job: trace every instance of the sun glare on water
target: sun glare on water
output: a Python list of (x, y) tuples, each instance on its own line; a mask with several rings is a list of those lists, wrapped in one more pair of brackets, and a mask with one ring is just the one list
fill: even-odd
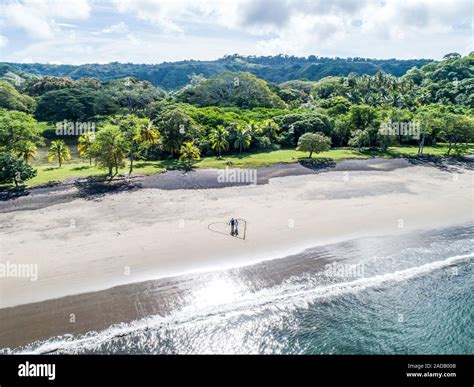
[(237, 284), (231, 279), (227, 277), (224, 278), (220, 277), (215, 279), (214, 279), (202, 287), (197, 289), (193, 294), (193, 305), (196, 307), (203, 307), (216, 306), (230, 303), (238, 299), (242, 292), (242, 287)]

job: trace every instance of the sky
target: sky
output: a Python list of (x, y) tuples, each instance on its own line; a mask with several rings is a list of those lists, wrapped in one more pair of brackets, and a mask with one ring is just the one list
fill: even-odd
[(227, 54), (256, 55), (273, 55), (284, 54), (302, 56), (393, 58), (424, 58), (441, 59), (446, 53), (457, 52), (465, 55), (474, 50), (473, 27), (473, 1), (457, 0), (173, 0), (0, 0), (0, 61), (33, 63), (72, 64), (120, 62), (145, 63), (157, 63), (191, 59), (200, 60), (214, 60)]

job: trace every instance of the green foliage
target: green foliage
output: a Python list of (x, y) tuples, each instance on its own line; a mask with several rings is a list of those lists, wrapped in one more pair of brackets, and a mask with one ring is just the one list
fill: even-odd
[[(43, 151), (35, 161), (36, 146), (41, 146), (42, 138), (57, 140), (52, 123), (62, 121), (94, 121), (102, 142), (87, 136), (67, 138), (68, 145), (77, 146), (81, 157), (87, 157), (92, 171), (92, 158), (111, 175), (122, 167), (126, 157), (130, 162), (129, 173), (133, 172), (135, 160), (157, 160), (168, 157), (163, 163), (178, 163), (178, 155), (187, 167), (191, 167), (197, 151), (204, 156), (219, 155), (212, 162), (218, 163), (224, 152), (239, 154), (242, 158), (248, 152), (286, 148), (317, 149), (313, 134), (325, 135), (334, 146), (362, 148), (371, 147), (370, 151), (384, 154), (397, 145), (414, 145), (415, 153), (422, 154), (425, 147), (436, 146), (437, 142), (447, 142), (446, 154), (461, 154), (467, 151), (466, 143), (473, 140), (472, 118), (474, 114), (473, 54), (464, 57), (452, 52), (439, 62), (390, 60), (382, 61), (353, 58), (349, 60), (318, 58), (229, 56), (214, 62), (185, 61), (178, 64), (148, 65), (121, 64), (70, 66), (0, 64), (0, 151), (7, 151), (26, 162), (42, 163)], [(391, 123), (418, 123), (421, 130), (419, 140), (412, 136), (387, 134), (380, 131), (381, 125)], [(58, 159), (59, 165), (68, 158), (61, 149), (68, 147), (53, 145), (52, 156)], [(179, 92), (167, 94), (151, 82), (175, 90), (184, 86)], [(37, 74), (48, 73), (46, 77), (25, 73), (32, 69)], [(27, 113), (34, 111), (41, 124)], [(21, 91), (29, 93), (37, 100), (36, 109), (34, 100)], [(265, 80), (284, 83), (269, 83)]]
[(235, 131), (234, 142), (234, 149), (237, 149), (241, 154), (242, 150), (247, 149), (250, 145), (252, 138), (252, 133), (251, 128), (247, 125), (238, 125)]
[(261, 107), (272, 108), (280, 108), (285, 107), (284, 102), (271, 90), (266, 82), (247, 72), (243, 73), (226, 72), (201, 82), (196, 85), (191, 85), (183, 89), (178, 96), (179, 100), (198, 106), (221, 106), (247, 108)]
[(35, 119), (30, 115), (23, 112), (15, 111), (9, 111), (0, 109), (0, 150), (14, 151), (18, 151), (25, 142), (31, 142), (38, 145), (41, 145), (43, 141), (40, 135), (38, 125)]
[(11, 110), (15, 110), (24, 112), (28, 113), (32, 113), (35, 108), (35, 103), (34, 99), (17, 91), (13, 85), (8, 82), (4, 81), (0, 81), (0, 108)]
[(131, 174), (133, 170), (133, 161), (139, 157), (141, 157), (151, 145), (157, 144), (159, 134), (157, 129), (149, 118), (140, 118), (134, 115), (128, 115), (120, 120), (119, 125), (120, 129), (122, 132), (127, 143), (128, 155), (130, 162), (129, 174)]
[(363, 148), (361, 147), (369, 146), (370, 144), (370, 135), (368, 131), (366, 130), (362, 130), (358, 129), (353, 132), (352, 133), (351, 137), (348, 143), (349, 147), (357, 147), (359, 151)]
[(66, 88), (47, 92), (40, 97), (36, 111), (36, 116), (39, 120), (51, 122), (58, 122), (63, 120), (76, 121), (84, 121), (91, 120), (97, 115), (106, 115), (115, 114), (119, 108), (112, 100), (105, 97), (103, 93), (91, 88)]
[(298, 151), (309, 152), (309, 158), (311, 158), (313, 153), (318, 153), (329, 150), (331, 146), (331, 139), (323, 134), (321, 133), (304, 133), (299, 139), (297, 149)]
[(82, 77), (94, 77), (103, 81), (130, 76), (149, 81), (156, 86), (169, 90), (177, 90), (189, 83), (195, 75), (208, 77), (228, 71), (239, 72), (249, 72), (269, 82), (278, 83), (294, 80), (306, 79), (317, 80), (330, 76), (346, 76), (352, 73), (359, 75), (367, 74), (372, 75), (380, 70), (398, 77), (414, 66), (419, 67), (432, 61), (426, 59), (414, 60), (401, 60), (393, 59), (381, 60), (355, 57), (351, 58), (325, 58), (312, 55), (306, 58), (284, 55), (260, 57), (252, 56), (229, 55), (214, 61), (201, 61), (191, 60), (172, 63), (152, 64), (111, 63), (105, 64), (87, 64), (79, 66), (19, 63), (8, 64), (7, 71), (14, 72), (21, 75), (28, 73), (42, 75), (77, 78)]
[(14, 183), (17, 188), (21, 183), (30, 179), (36, 176), (36, 170), (23, 161), (17, 158), (8, 152), (2, 152), (0, 155), (0, 184), (9, 184)]
[(74, 82), (71, 78), (67, 77), (60, 77), (47, 76), (40, 78), (31, 80), (26, 86), (26, 90), (29, 95), (34, 96), (38, 96), (42, 95), (47, 92), (55, 90), (59, 90), (74, 87)]
[(84, 157), (89, 159), (89, 163), (91, 166), (92, 162), (92, 151), (94, 139), (94, 133), (90, 132), (87, 132), (79, 136), (78, 143), (78, 151), (81, 157)]
[(192, 168), (193, 163), (200, 159), (200, 151), (198, 147), (196, 146), (191, 142), (186, 142), (181, 146), (180, 151), (180, 160), (184, 161), (186, 169), (188, 169), (188, 170)]
[(68, 148), (63, 140), (55, 140), (57, 141), (52, 141), (48, 154), (48, 161), (50, 162), (55, 159), (59, 160), (58, 161), (59, 167), (61, 167), (63, 162), (71, 159), (71, 156)]
[(96, 134), (91, 154), (95, 159), (99, 167), (100, 168), (107, 169), (110, 177), (114, 176), (114, 169), (115, 171), (115, 176), (118, 172), (119, 168), (122, 168), (125, 164), (124, 160), (128, 152), (128, 146), (125, 138), (118, 126), (107, 124)]
[(36, 145), (33, 142), (29, 141), (22, 141), (17, 144), (14, 151), (15, 155), (21, 159), (27, 164), (33, 159), (34, 159), (36, 154), (38, 153)]
[(131, 77), (126, 77), (128, 78), (114, 80), (107, 83), (104, 92), (113, 102), (127, 109), (128, 113), (133, 113), (144, 109), (148, 104), (161, 99), (166, 95), (163, 91), (156, 88), (149, 81), (139, 81), (138, 79)]
[(184, 142), (199, 138), (201, 129), (191, 117), (184, 111), (178, 108), (166, 111), (162, 114), (157, 123), (158, 128), (161, 138), (161, 146), (164, 151), (168, 152), (173, 156), (177, 154)]
[(474, 119), (470, 117), (452, 114), (451, 113), (444, 116), (444, 128), (441, 133), (441, 137), (449, 144), (447, 155), (449, 156), (452, 149), (454, 148), (457, 154), (461, 154), (462, 147), (458, 147), (463, 143), (474, 141)]
[(212, 129), (209, 135), (209, 139), (211, 143), (211, 147), (216, 151), (217, 151), (219, 157), (221, 156), (221, 152), (227, 150), (229, 146), (229, 144), (228, 140), (229, 134), (228, 130), (224, 128), (225, 127), (219, 125), (216, 128)]
[(286, 145), (295, 146), (297, 143), (300, 136), (307, 132), (321, 132), (328, 136), (331, 136), (334, 124), (331, 118), (322, 113), (314, 111), (307, 111), (305, 112), (288, 114), (283, 116), (276, 117), (274, 120), (282, 128), (282, 142)]

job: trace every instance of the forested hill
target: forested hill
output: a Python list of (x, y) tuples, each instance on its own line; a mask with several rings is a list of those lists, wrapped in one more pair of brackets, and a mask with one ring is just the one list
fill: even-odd
[(428, 59), (401, 60), (395, 59), (384, 60), (361, 58), (325, 58), (312, 55), (307, 58), (281, 55), (261, 57), (232, 55), (213, 61), (197, 61), (193, 60), (158, 64), (138, 64), (113, 62), (108, 64), (60, 65), (46, 64), (0, 63), (0, 77), (6, 73), (15, 74), (23, 78), (28, 78), (32, 76), (50, 76), (69, 77), (76, 79), (83, 77), (89, 77), (96, 78), (102, 81), (129, 76), (134, 76), (142, 80), (147, 80), (156, 86), (169, 90), (177, 90), (189, 83), (192, 74), (208, 77), (228, 71), (241, 72), (250, 72), (258, 77), (274, 83), (281, 83), (286, 81), (299, 79), (318, 80), (328, 76), (346, 76), (352, 73), (358, 75), (373, 75), (380, 71), (399, 77), (413, 67), (420, 67), (432, 61)]

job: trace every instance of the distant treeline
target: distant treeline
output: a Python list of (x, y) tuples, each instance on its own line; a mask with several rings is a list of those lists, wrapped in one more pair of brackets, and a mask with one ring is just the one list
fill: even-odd
[(327, 58), (311, 55), (307, 57), (299, 57), (283, 55), (273, 56), (241, 56), (236, 54), (227, 56), (213, 61), (200, 61), (192, 60), (168, 63), (154, 64), (111, 63), (105, 64), (64, 65), (17, 63), (0, 63), (0, 77), (9, 72), (14, 73), (20, 76), (46, 76), (69, 77), (73, 79), (77, 79), (85, 77), (98, 79), (102, 81), (130, 76), (149, 81), (155, 86), (168, 90), (175, 90), (179, 89), (188, 83), (192, 75), (201, 75), (207, 78), (227, 71), (236, 72), (249, 72), (269, 82), (276, 83), (299, 79), (304, 79), (312, 81), (321, 79), (328, 76), (373, 75), (380, 71), (399, 77), (403, 75), (413, 67), (420, 67), (432, 61), (428, 59), (412, 59), (408, 60), (392, 59), (382, 60), (356, 57), (352, 58)]

